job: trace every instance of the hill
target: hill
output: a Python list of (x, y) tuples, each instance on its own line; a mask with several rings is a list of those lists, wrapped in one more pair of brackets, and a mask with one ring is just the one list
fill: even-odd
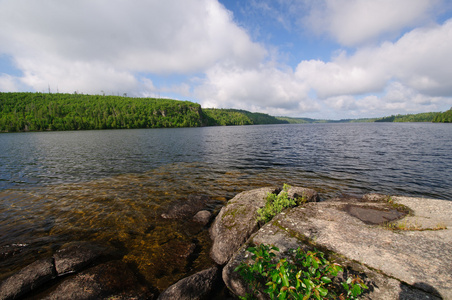
[(439, 122), (448, 123), (452, 123), (452, 108), (447, 111), (440, 113), (439, 113), (434, 117), (433, 122)]
[(411, 114), (401, 115), (399, 114), (376, 119), (375, 122), (432, 122), (439, 113), (435, 112), (429, 112), (427, 113)]
[(231, 109), (214, 109), (206, 108), (202, 110), (208, 119), (208, 125), (220, 125), (224, 126), (235, 125), (250, 125), (273, 124), (288, 124), (289, 122), (282, 120), (264, 113), (254, 113), (247, 111), (243, 110)]
[(192, 102), (163, 99), (143, 98), (132, 98), (116, 96), (108, 96), (73, 94), (14, 93), (0, 93), (0, 131), (4, 132), (25, 131), (66, 130), (111, 129), (134, 128), (177, 127), (185, 127), (202, 126), (204, 119), (200, 105)]
[(200, 105), (192, 102), (167, 99), (143, 98), (133, 98), (129, 97), (73, 94), (15, 93), (0, 93), (0, 132), (72, 130), (143, 128), (182, 127), (190, 127), (228, 125), (243, 125), (266, 124), (286, 123), (266, 114), (230, 109), (202, 109)]

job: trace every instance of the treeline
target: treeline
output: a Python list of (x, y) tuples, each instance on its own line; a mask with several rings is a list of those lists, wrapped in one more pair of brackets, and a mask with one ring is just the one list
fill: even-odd
[(452, 123), (452, 108), (447, 111), (440, 113), (437, 114), (434, 119), (433, 122), (439, 122), (448, 123)]
[(116, 96), (109, 96), (74, 94), (14, 93), (0, 93), (0, 132), (71, 130), (145, 128), (215, 126), (269, 124), (286, 123), (268, 115), (260, 113), (253, 113), (241, 110), (225, 109), (202, 109), (199, 104), (191, 102), (166, 99), (144, 98), (135, 98)]
[(285, 121), (288, 123), (293, 124), (298, 124), (319, 123), (356, 123), (373, 122), (377, 119), (373, 118), (370, 118), (352, 119), (330, 120), (322, 119), (300, 118), (282, 117), (276, 117), (278, 120)]
[(426, 113), (413, 114), (401, 115), (394, 115), (376, 119), (375, 122), (433, 122), (435, 118), (438, 114), (437, 112), (430, 112)]
[(0, 131), (5, 132), (30, 131), (61, 130), (117, 129), (130, 128), (190, 127), (204, 125), (204, 118), (200, 105), (192, 102), (149, 98), (132, 98), (116, 96), (109, 96), (74, 94), (13, 93), (0, 93)]
[(448, 123), (452, 122), (452, 108), (444, 113), (432, 112), (415, 114), (411, 114), (401, 115), (402, 114), (388, 116), (379, 118), (369, 118), (353, 119), (331, 120), (312, 119), (306, 118), (297, 118), (281, 117), (277, 117), (277, 119), (286, 121), (292, 124), (315, 123), (338, 123), (377, 122), (444, 122)]
[(288, 124), (288, 122), (284, 120), (280, 120), (275, 117), (262, 113), (254, 113), (247, 111), (243, 110), (231, 109), (203, 109), (203, 111), (208, 120), (208, 125), (218, 125), (222, 126), (239, 125), (251, 125), (274, 124)]

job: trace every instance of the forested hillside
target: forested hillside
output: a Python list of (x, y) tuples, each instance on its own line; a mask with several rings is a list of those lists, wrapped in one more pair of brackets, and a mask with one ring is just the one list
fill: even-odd
[(143, 98), (133, 98), (114, 96), (108, 96), (73, 94), (14, 93), (0, 93), (0, 131), (6, 132), (25, 131), (66, 130), (109, 129), (133, 128), (178, 127), (203, 126), (203, 115), (200, 105), (192, 102), (163, 99)]
[(283, 120), (279, 120), (276, 118), (267, 114), (259, 113), (253, 113), (248, 111), (233, 109), (212, 109), (206, 108), (202, 110), (208, 119), (208, 125), (220, 125), (224, 126), (235, 125), (249, 125), (272, 124), (287, 124), (288, 122)]
[(394, 115), (377, 119), (376, 118), (375, 122), (433, 122), (434, 118), (439, 114), (436, 112), (429, 112), (427, 113), (412, 114), (402, 115)]
[(437, 114), (434, 119), (433, 122), (439, 122), (448, 123), (452, 123), (452, 108), (447, 111), (440, 113)]
[(199, 104), (187, 101), (181, 101), (166, 99), (144, 98), (134, 98), (115, 96), (72, 94), (16, 93), (0, 93), (0, 132), (63, 130), (117, 129), (130, 128), (192, 127), (226, 125), (244, 125), (286, 123), (268, 115), (260, 113), (252, 113), (247, 111), (230, 109), (202, 109)]

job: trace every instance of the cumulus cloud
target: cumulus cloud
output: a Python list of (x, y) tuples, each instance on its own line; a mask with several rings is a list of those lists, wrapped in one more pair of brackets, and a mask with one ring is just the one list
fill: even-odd
[(374, 1), (360, 0), (325, 0), (321, 1), (315, 0), (316, 4), (311, 3), (308, 15), (303, 17), (302, 24), (312, 29), (320, 34), (326, 33), (342, 45), (351, 46), (355, 46), (366, 42), (373, 41), (384, 35), (392, 35), (400, 33), (401, 30), (412, 26), (422, 24), (431, 20), (432, 8), (439, 4), (440, 0), (400, 0), (396, 1), (390, 0), (378, 0)]
[[(137, 84), (131, 76), (136, 72), (141, 72), (159, 74), (199, 72), (221, 61), (231, 61), (248, 66), (256, 65), (266, 56), (266, 50), (260, 45), (251, 41), (245, 31), (233, 23), (231, 14), (215, 0), (185, 0), (151, 1), (137, 0), (132, 3), (118, 0), (42, 1), (18, 0), (5, 0), (0, 3), (0, 51), (14, 56), (16, 64), (25, 74), (23, 81), (38, 90), (50, 84), (66, 80), (64, 86), (69, 91), (87, 87), (87, 92), (93, 92), (89, 84), (95, 77), (99, 79), (96, 89), (108, 89), (119, 81), (125, 80), (125, 87), (133, 87)], [(104, 86), (109, 80), (113, 83)]]
[(20, 90), (20, 81), (17, 77), (9, 75), (10, 74), (1, 74), (0, 72), (0, 91), (6, 91), (15, 92)]
[[(162, 96), (173, 95), (198, 101), (205, 107), (236, 108), (264, 112), (274, 115), (305, 116), (324, 118), (340, 118), (385, 115), (395, 113), (446, 110), (452, 105), (452, 60), (452, 19), (442, 24), (436, 24), (431, 17), (441, 4), (441, 0), (427, 1), (422, 0), (378, 1), (351, 0), (315, 0), (272, 2), (251, 2), (255, 14), (257, 9), (264, 13), (263, 18), (277, 9), (282, 10), (274, 14), (277, 22), (280, 16), (289, 16), (281, 26), (294, 34), (295, 21), (302, 14), (305, 27), (327, 34), (339, 43), (329, 60), (317, 60), (299, 57), (294, 65), (286, 65), (277, 45), (263, 45), (252, 40), (246, 30), (235, 23), (234, 15), (216, 0), (135, 0), (131, 3), (120, 0), (39, 1), (25, 0), (2, 0), (0, 4), (0, 55), (5, 54), (20, 72), (0, 75), (0, 89), (9, 91), (26, 90), (46, 91), (50, 85), (51, 91), (117, 94), (127, 93), (136, 96)], [(340, 48), (343, 44), (354, 48)]]
[(203, 82), (196, 90), (196, 96), (204, 100), (203, 105), (210, 107), (233, 107), (259, 111), (275, 114), (275, 110), (281, 114), (293, 115), (294, 110), (299, 115), (326, 109), (330, 115), (356, 117), (367, 115), (378, 116), (402, 112), (436, 111), (452, 106), (450, 78), (452, 78), (452, 61), (449, 56), (452, 51), (452, 19), (443, 24), (412, 30), (395, 42), (386, 42), (377, 47), (363, 47), (350, 55), (343, 51), (339, 53), (328, 62), (317, 60), (302, 60), (295, 69), (287, 68), (278, 68), (269, 63), (250, 69), (219, 65), (209, 69)]
[(447, 97), (438, 97), (425, 95), (417, 91), (398, 82), (389, 82), (383, 91), (378, 94), (369, 94), (358, 97), (351, 95), (345, 95), (329, 97), (320, 101), (325, 104), (325, 109), (324, 113), (330, 116), (334, 119), (347, 118), (372, 117), (378, 117), (401, 113), (403, 114), (444, 110), (452, 105), (452, 99)]
[(353, 55), (348, 56), (344, 53), (332, 59), (332, 61), (327, 63), (315, 60), (303, 61), (297, 66), (296, 74), (300, 79), (309, 83), (317, 92), (320, 97), (326, 97), (347, 94), (361, 94), (381, 91), (386, 85), (389, 80), (397, 80), (409, 87), (431, 96), (450, 96), (452, 92), (450, 81), (452, 77), (452, 61), (449, 56), (452, 51), (452, 19), (444, 24), (422, 29), (416, 29), (406, 34), (394, 43), (387, 42), (378, 47), (372, 48), (363, 48), (358, 50)]
[(204, 99), (202, 104), (207, 107), (227, 108), (231, 107), (256, 111), (265, 112), (275, 115), (286, 114), (295, 111), (312, 111), (318, 109), (317, 104), (309, 99), (308, 94), (310, 90), (306, 83), (297, 79), (291, 69), (280, 69), (270, 64), (263, 64), (258, 68), (248, 69), (235, 66), (228, 66), (218, 65), (207, 71), (203, 82), (195, 89), (195, 93), (200, 99)]

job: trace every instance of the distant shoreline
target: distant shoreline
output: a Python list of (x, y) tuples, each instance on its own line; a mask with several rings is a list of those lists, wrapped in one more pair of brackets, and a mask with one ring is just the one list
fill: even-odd
[(379, 122), (452, 122), (452, 109), (442, 113), (436, 112), (375, 118), (332, 120), (324, 120), (305, 118), (275, 117), (267, 114), (234, 109), (201, 108), (201, 105), (193, 102), (168, 99), (144, 98), (134, 98), (123, 96), (111, 96), (75, 94), (14, 93), (0, 93), (0, 132), (33, 132), (83, 130), (114, 129), (162, 128), (248, 125), (281, 124), (324, 123)]

